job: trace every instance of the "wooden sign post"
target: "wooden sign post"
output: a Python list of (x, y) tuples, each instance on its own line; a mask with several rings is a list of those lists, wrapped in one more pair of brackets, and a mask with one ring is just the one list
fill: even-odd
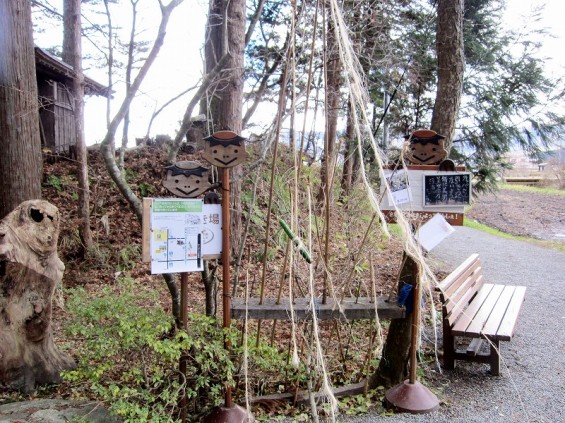
[[(180, 273), (180, 317), (182, 328), (187, 330), (188, 322), (188, 272), (201, 271), (205, 265), (204, 260), (219, 258), (221, 252), (219, 243), (220, 211), (214, 201), (206, 201), (215, 195), (206, 194), (204, 202), (195, 198), (218, 186), (210, 183), (209, 169), (193, 161), (181, 161), (167, 167), (163, 185), (174, 195), (181, 198), (167, 198), (163, 199), (143, 198), (143, 261), (151, 264), (152, 274), (169, 273)], [(187, 421), (187, 401), (184, 389), (179, 402), (182, 423)], [(184, 354), (180, 359), (179, 366), (181, 384), (186, 383), (187, 358)], [(227, 214), (229, 220), (229, 208)]]
[[(223, 299), (223, 328), (231, 328), (231, 304), (230, 281), (230, 201), (230, 168), (242, 163), (247, 156), (243, 138), (231, 131), (219, 131), (204, 139), (206, 143), (203, 156), (209, 163), (222, 169), (222, 179), (221, 183), (222, 195), (221, 201), (222, 209), (222, 239)], [(225, 383), (225, 400), (224, 407), (220, 407), (204, 418), (204, 422), (231, 422), (235, 423), (251, 422), (255, 420), (248, 411), (234, 403), (232, 396), (232, 387)], [(231, 348), (227, 337), (224, 342), (225, 349)]]
[[(177, 196), (184, 198), (194, 198), (202, 194), (212, 187), (208, 178), (208, 169), (196, 162), (188, 161), (181, 161), (166, 168), (167, 172), (163, 185), (172, 193)], [(180, 284), (181, 290), (180, 307), (181, 321), (183, 329), (187, 331), (188, 321), (188, 272), (182, 272), (180, 276)], [(183, 423), (187, 421), (187, 405), (186, 390), (183, 390), (180, 401), (181, 419)], [(186, 356), (182, 355), (180, 359), (179, 368), (181, 380), (181, 384), (186, 382), (187, 360)]]
[(417, 263), (411, 260), (413, 280), (413, 303), (411, 331), (410, 358), (410, 367), (409, 378), (388, 390), (385, 395), (386, 402), (399, 411), (417, 414), (435, 411), (439, 408), (439, 400), (429, 389), (417, 381), (416, 370), (417, 372), (417, 350), (420, 327), (421, 295), (421, 287), (419, 281), (419, 271)]

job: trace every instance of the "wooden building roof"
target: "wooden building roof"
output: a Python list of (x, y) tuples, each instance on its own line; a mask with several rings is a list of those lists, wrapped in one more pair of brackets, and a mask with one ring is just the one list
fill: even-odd
[[(38, 47), (35, 47), (36, 74), (43, 75), (47, 78), (58, 82), (62, 82), (66, 84), (70, 84), (74, 74), (73, 67)], [(107, 97), (107, 96), (111, 95), (111, 90), (106, 86), (84, 75), (85, 85), (85, 95), (95, 95)]]

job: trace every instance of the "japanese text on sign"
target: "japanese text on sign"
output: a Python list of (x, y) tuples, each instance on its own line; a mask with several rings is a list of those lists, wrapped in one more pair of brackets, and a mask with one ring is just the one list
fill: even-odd
[(424, 207), (437, 206), (469, 205), (471, 198), (471, 177), (470, 173), (446, 172), (439, 172), (436, 174), (423, 174), (424, 181), (423, 185), (424, 193)]

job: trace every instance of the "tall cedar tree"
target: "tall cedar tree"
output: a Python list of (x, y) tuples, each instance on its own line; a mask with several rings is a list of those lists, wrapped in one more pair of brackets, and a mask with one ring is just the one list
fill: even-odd
[(0, 152), (0, 219), (6, 215), (23, 201), (41, 197), (41, 182), (42, 168), (41, 145), (39, 130), (38, 96), (35, 67), (34, 45), (32, 31), (30, 0), (0, 0), (0, 73)]
[(437, 12), (436, 49), (438, 63), (437, 68), (438, 78), (437, 83), (437, 89), (431, 123), (431, 128), (446, 137), (447, 147), (451, 145), (454, 134), (460, 106), (463, 88), (464, 66), (463, 33), (463, 0), (438, 0)]

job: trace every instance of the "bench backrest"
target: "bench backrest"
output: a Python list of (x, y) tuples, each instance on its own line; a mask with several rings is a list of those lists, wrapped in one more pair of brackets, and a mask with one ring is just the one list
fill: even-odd
[(482, 273), (482, 268), (478, 254), (473, 254), (468, 258), (442, 281), (438, 287), (442, 304), (443, 319), (447, 319), (449, 326), (453, 326), (459, 317), (484, 283)]

